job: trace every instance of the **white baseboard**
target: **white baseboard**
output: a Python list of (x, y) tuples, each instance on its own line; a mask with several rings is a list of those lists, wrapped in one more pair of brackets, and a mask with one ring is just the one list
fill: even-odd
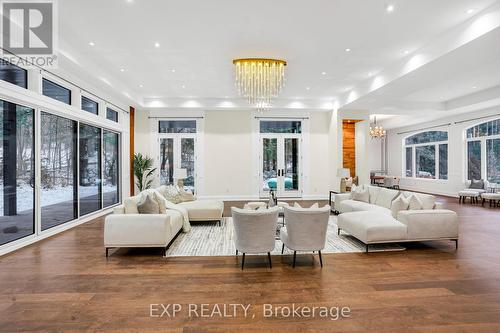
[(19, 249), (55, 235), (80, 225), (112, 212), (112, 207), (107, 209), (91, 214), (85, 216), (79, 219), (56, 226), (45, 231), (40, 234), (36, 235), (31, 235), (9, 243), (0, 246), (0, 256), (4, 255)]

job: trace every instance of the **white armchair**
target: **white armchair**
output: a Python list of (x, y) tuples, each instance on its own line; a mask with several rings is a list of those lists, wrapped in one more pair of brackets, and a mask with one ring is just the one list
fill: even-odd
[(322, 260), (321, 251), (325, 246), (326, 236), (330, 212), (330, 206), (326, 206), (321, 208), (308, 209), (304, 208), (288, 207), (284, 208), (286, 227), (281, 228), (280, 233), (280, 237), (283, 243), (282, 254), (285, 246), (294, 251), (293, 262), (293, 267), (295, 267), (296, 251), (318, 251), (321, 267), (323, 267)]
[(270, 209), (246, 210), (233, 207), (231, 208), (234, 227), (234, 233), (236, 252), (237, 256), (239, 251), (243, 253), (242, 265), (241, 268), (244, 269), (245, 254), (267, 253), (270, 267), (272, 269), (272, 264), (270, 252), (274, 250), (275, 244), (275, 238), (279, 209), (277, 206)]

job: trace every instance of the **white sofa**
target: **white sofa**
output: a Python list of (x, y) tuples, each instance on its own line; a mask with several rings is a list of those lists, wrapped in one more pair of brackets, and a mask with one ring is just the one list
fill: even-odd
[[(221, 221), (224, 208), (224, 203), (220, 201), (204, 200), (199, 200), (184, 202), (175, 205), (165, 200), (167, 204), (167, 209), (165, 214), (138, 214), (124, 204), (118, 206), (113, 209), (113, 214), (107, 216), (105, 220), (104, 233), (104, 243), (107, 257), (109, 248), (130, 247), (162, 247), (167, 248), (169, 244), (182, 229), (186, 232), (190, 230), (189, 221)], [(155, 192), (161, 195), (157, 190), (146, 190), (135, 196), (131, 197), (127, 200), (127, 204), (135, 203), (136, 204), (140, 202), (144, 194)]]
[[(441, 209), (440, 205), (436, 202), (436, 198), (432, 195), (402, 191), (372, 186), (367, 186), (369, 194), (369, 202), (356, 201), (352, 199), (352, 193), (339, 194), (335, 195), (335, 209), (340, 212), (338, 219), (338, 232), (344, 231), (355, 237), (364, 243), (368, 252), (369, 244), (417, 241), (442, 240), (453, 240), (458, 247), (458, 217), (456, 213), (450, 210)], [(422, 204), (422, 209), (400, 210), (394, 218), (391, 208), (392, 201), (400, 195), (408, 196), (415, 195)]]

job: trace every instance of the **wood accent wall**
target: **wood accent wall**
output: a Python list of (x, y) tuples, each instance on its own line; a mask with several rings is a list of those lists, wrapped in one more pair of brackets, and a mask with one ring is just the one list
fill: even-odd
[(351, 177), (355, 177), (356, 175), (355, 147), (355, 125), (357, 121), (353, 120), (343, 120), (342, 128), (343, 132), (343, 168), (349, 168)]
[(134, 179), (135, 181), (133, 163), (135, 151), (134, 148), (134, 143), (135, 139), (134, 137), (135, 131), (134, 133), (135, 123), (135, 109), (134, 107), (130, 107), (129, 111), (129, 127), (130, 125), (129, 132), (129, 136), (130, 140), (129, 144), (130, 154), (130, 196), (134, 195), (135, 190)]

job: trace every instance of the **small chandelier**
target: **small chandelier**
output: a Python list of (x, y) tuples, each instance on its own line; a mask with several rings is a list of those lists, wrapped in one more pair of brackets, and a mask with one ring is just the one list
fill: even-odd
[(374, 127), (370, 126), (370, 136), (373, 138), (380, 138), (380, 139), (385, 137), (387, 133), (385, 129), (384, 130), (382, 126), (378, 126), (376, 116), (374, 118)]
[(247, 99), (250, 104), (255, 106), (259, 110), (265, 110), (269, 109), (271, 103), (271, 99), (277, 96), (281, 92), (284, 82), (284, 69), (287, 64), (285, 60), (258, 58), (244, 58), (242, 59), (234, 59), (233, 63), (236, 67), (236, 85), (240, 94)]

